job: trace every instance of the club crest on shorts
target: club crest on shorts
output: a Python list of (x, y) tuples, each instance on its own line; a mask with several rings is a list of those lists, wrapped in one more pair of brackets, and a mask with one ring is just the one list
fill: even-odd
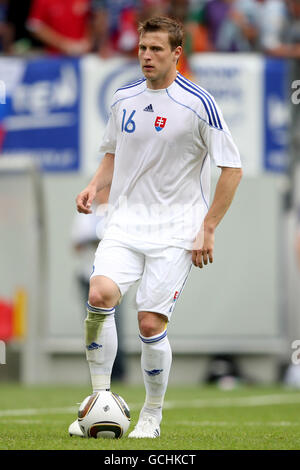
[(168, 119), (163, 117), (157, 116), (155, 122), (155, 128), (157, 132), (158, 130), (158, 132), (162, 130), (165, 126), (167, 120)]

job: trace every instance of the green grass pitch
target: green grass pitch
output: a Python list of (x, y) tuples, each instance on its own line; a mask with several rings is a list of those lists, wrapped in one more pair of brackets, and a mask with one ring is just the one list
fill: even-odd
[[(119, 440), (70, 438), (67, 431), (69, 425), (75, 418), (78, 405), (90, 392), (89, 387), (69, 386), (45, 386), (27, 387), (16, 384), (0, 384), (0, 449), (35, 450), (39, 449), (84, 450), (218, 450), (224, 449), (241, 450), (277, 450), (300, 449), (300, 390), (288, 390), (282, 387), (238, 387), (234, 390), (226, 391), (213, 387), (202, 386), (184, 387), (170, 387), (167, 392), (165, 403), (164, 417), (161, 429), (161, 437), (154, 439), (129, 439), (125, 436)], [(129, 432), (137, 421), (139, 410), (143, 402), (144, 394), (143, 387), (113, 383), (112, 390), (122, 396), (131, 407), (131, 423)]]

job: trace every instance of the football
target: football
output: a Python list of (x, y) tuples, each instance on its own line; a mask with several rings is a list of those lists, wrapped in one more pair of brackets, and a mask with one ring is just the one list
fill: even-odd
[(78, 423), (85, 437), (101, 438), (121, 438), (128, 430), (130, 423), (130, 410), (124, 399), (115, 393), (108, 391), (99, 391), (101, 392), (96, 392), (84, 399), (79, 408), (78, 413)]

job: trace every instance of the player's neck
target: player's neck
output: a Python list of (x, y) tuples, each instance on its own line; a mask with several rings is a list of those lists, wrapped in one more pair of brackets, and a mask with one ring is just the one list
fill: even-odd
[(177, 69), (171, 72), (171, 73), (164, 77), (156, 80), (151, 80), (147, 79), (147, 87), (150, 89), (156, 90), (161, 89), (165, 89), (169, 87), (174, 81), (176, 79), (177, 73)]

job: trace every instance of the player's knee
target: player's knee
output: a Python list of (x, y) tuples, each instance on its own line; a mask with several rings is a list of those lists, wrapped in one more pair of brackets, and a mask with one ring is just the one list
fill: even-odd
[(110, 292), (103, 290), (91, 288), (89, 294), (88, 303), (92, 306), (100, 308), (107, 308), (114, 307), (114, 299)]
[(165, 324), (159, 316), (155, 314), (156, 315), (144, 315), (139, 321), (139, 327), (141, 335), (145, 337), (151, 337), (156, 335), (160, 333), (165, 328)]

